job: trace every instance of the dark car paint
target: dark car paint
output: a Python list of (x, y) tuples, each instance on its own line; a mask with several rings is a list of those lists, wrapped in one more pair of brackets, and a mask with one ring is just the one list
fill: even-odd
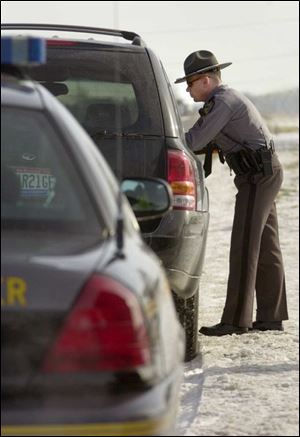
[[(60, 326), (74, 302), (87, 279), (94, 273), (99, 272), (103, 275), (115, 278), (135, 293), (141, 301), (146, 299), (150, 290), (154, 297), (161, 292), (162, 283), (157, 282), (159, 275), (159, 265), (148, 248), (144, 245), (140, 239), (126, 235), (125, 242), (124, 259), (115, 257), (115, 242), (112, 237), (103, 241), (90, 238), (90, 247), (86, 247), (88, 240), (72, 236), (72, 243), (67, 243), (71, 236), (52, 233), (45, 236), (43, 232), (30, 231), (30, 233), (3, 231), (2, 246), (5, 256), (1, 267), (6, 277), (13, 277), (17, 275), (25, 281), (27, 288), (24, 303), (16, 302), (10, 305), (3, 295), (2, 327), (7, 335), (3, 339), (2, 347), (6, 353), (1, 356), (5, 360), (1, 367), (2, 375), (2, 393), (6, 394), (6, 377), (9, 377), (9, 387), (15, 392), (18, 387), (23, 390), (19, 383), (19, 378), (27, 378), (26, 385), (31, 384), (35, 374), (39, 369), (44, 354), (50, 343), (57, 335), (56, 329)], [(165, 345), (160, 345), (163, 349), (154, 350), (155, 359), (159, 364), (155, 366), (156, 375), (149, 375), (149, 379), (143, 381), (150, 383), (154, 380), (163, 378), (172, 369), (160, 360), (166, 354)], [(57, 328), (53, 330), (52, 319)], [(13, 343), (13, 349), (7, 348)], [(16, 320), (12, 325), (11, 319)]]
[[(92, 137), (116, 175), (120, 180), (126, 177), (134, 176), (154, 176), (167, 179), (167, 149), (182, 150), (189, 157), (195, 172), (197, 183), (197, 202), (196, 211), (171, 211), (160, 220), (153, 221), (152, 224), (140, 225), (145, 240), (161, 259), (166, 270), (172, 289), (181, 297), (188, 298), (194, 294), (198, 287), (200, 278), (203, 268), (209, 220), (209, 213), (208, 194), (205, 185), (202, 165), (186, 145), (182, 125), (171, 86), (161, 63), (152, 50), (130, 45), (107, 45), (93, 42), (89, 45), (85, 43), (82, 48), (78, 47), (76, 52), (90, 50), (108, 50), (116, 52), (121, 51), (129, 51), (139, 53), (146, 52), (153, 70), (159, 97), (161, 114), (163, 119), (163, 135), (155, 136), (138, 134), (134, 137), (121, 136), (117, 141), (115, 136), (96, 135)], [(50, 47), (49, 52), (48, 62), (54, 62), (62, 56), (60, 51), (72, 53), (73, 48), (64, 47), (63, 49)], [(34, 71), (33, 72), (34, 77), (38, 77)], [(70, 55), (74, 59), (74, 52)]]
[[(4, 89), (2, 96), (2, 105), (27, 107), (38, 110), (42, 108), (62, 139), (96, 209), (100, 210), (105, 224), (105, 231), (87, 238), (75, 237), (53, 232), (47, 236), (34, 229), (25, 232), (5, 229), (2, 235), (2, 326), (1, 380), (2, 392), (2, 435), (13, 435), (20, 434), (41, 435), (45, 433), (60, 434), (92, 433), (96, 431), (99, 435), (128, 435), (128, 429), (131, 435), (167, 435), (174, 424), (178, 389), (182, 370), (183, 348), (183, 333), (177, 320), (170, 292), (161, 270), (159, 261), (141, 239), (136, 221), (124, 198), (124, 240), (123, 257), (117, 256), (115, 232), (116, 227), (118, 186), (106, 164), (85, 132), (61, 105), (40, 86), (32, 87), (33, 99), (23, 99), (24, 89), (20, 86), (19, 90)], [(47, 348), (58, 332), (80, 289), (90, 274), (98, 272), (114, 278), (130, 288), (147, 309), (148, 300), (156, 299), (157, 341), (152, 343), (153, 361), (151, 366), (126, 373), (118, 372), (106, 372), (99, 374), (47, 375), (40, 371)], [(26, 297), (22, 299), (8, 299), (7, 290), (8, 279), (18, 277), (26, 282)]]
[[(197, 289), (199, 285), (199, 274), (202, 270), (204, 260), (207, 234), (207, 219), (203, 215), (196, 212), (188, 211), (183, 212), (173, 211), (173, 214), (168, 213), (161, 221), (154, 233), (144, 234), (144, 237), (149, 245), (167, 264), (167, 274), (174, 291), (180, 296), (185, 289), (185, 296), (190, 297)], [(201, 249), (200, 256), (194, 256), (199, 253), (199, 246)]]
[[(182, 334), (178, 326), (173, 326), (171, 330), (159, 325), (161, 342), (153, 347), (154, 365), (145, 373), (142, 369), (126, 373), (99, 373), (60, 375), (40, 373), (40, 367), (51, 342), (55, 339), (72, 303), (78, 294), (78, 285), (83, 284), (92, 270), (120, 280), (125, 285), (132, 287), (141, 300), (149, 298), (149, 290), (154, 290), (157, 296), (166, 292), (161, 290), (164, 284), (156, 282), (159, 267), (156, 260), (144, 244), (126, 235), (125, 242), (125, 261), (114, 257), (115, 251), (115, 240), (111, 238), (91, 249), (84, 248), (82, 252), (76, 248), (75, 254), (60, 255), (56, 256), (53, 247), (56, 242), (52, 235), (49, 243), (51, 255), (38, 254), (31, 257), (18, 251), (20, 260), (4, 263), (3, 268), (4, 275), (20, 275), (28, 284), (27, 304), (26, 308), (6, 307), (2, 314), (2, 333), (5, 334), (2, 344), (1, 364), (2, 424), (4, 432), (11, 425), (21, 425), (17, 432), (21, 433), (25, 426), (35, 424), (37, 431), (32, 430), (30, 435), (38, 435), (41, 431), (37, 426), (48, 424), (47, 430), (51, 432), (51, 424), (75, 424), (93, 423), (98, 425), (101, 434), (101, 427), (106, 423), (112, 422), (115, 426), (119, 423), (121, 435), (122, 431), (122, 422), (127, 420), (138, 421), (145, 419), (167, 419), (166, 428), (157, 425), (159, 435), (165, 435), (173, 420), (177, 402), (177, 392), (181, 379), (181, 373), (177, 365), (179, 356), (183, 353), (181, 343), (178, 339)], [(175, 311), (171, 305), (167, 309), (157, 301), (158, 320), (168, 319), (168, 328), (172, 327), (170, 311)], [(178, 328), (177, 345), (170, 347), (174, 342), (174, 329)], [(4, 234), (4, 247), (11, 247), (11, 238), (6, 239)], [(17, 247), (21, 248), (23, 243), (18, 234), (12, 238), (17, 238)], [(26, 236), (26, 247), (30, 247), (30, 237)], [(58, 247), (63, 243), (63, 239), (58, 235)], [(35, 289), (44, 289), (42, 294), (36, 294)], [(151, 433), (149, 426), (146, 431), (146, 435), (158, 435)], [(30, 259), (30, 263), (22, 261), (23, 256)], [(38, 237), (32, 232), (32, 242)], [(140, 435), (137, 431), (129, 435)], [(49, 294), (49, 301), (44, 300)]]

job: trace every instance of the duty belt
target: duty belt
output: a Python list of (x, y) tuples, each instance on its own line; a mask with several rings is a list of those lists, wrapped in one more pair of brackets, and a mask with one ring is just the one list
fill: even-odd
[(253, 150), (246, 147), (239, 151), (234, 153), (227, 154), (225, 158), (228, 165), (233, 170), (236, 175), (252, 174), (263, 173), (265, 176), (273, 174), (272, 161), (272, 156), (275, 151), (274, 143), (271, 139), (269, 147), (263, 147), (257, 150)]

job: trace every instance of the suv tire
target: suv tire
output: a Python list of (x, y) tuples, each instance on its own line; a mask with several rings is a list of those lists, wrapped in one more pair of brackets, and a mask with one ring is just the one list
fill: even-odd
[(191, 361), (197, 355), (198, 351), (198, 325), (199, 303), (199, 288), (191, 298), (185, 299), (178, 297), (173, 291), (172, 293), (175, 305), (176, 310), (180, 321), (184, 329), (186, 338), (185, 359), (186, 362)]

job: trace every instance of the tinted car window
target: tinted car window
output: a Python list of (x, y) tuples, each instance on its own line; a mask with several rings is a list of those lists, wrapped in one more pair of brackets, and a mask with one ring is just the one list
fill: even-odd
[(160, 105), (157, 89), (149, 61), (145, 53), (133, 53), (118, 51), (93, 50), (89, 45), (89, 50), (55, 49), (49, 49), (47, 65), (34, 68), (31, 75), (45, 86), (64, 103), (77, 119), (87, 130), (92, 135), (100, 131), (113, 131), (117, 129), (122, 131), (155, 135), (163, 135), (163, 127), (161, 113), (157, 109)]
[(43, 113), (32, 110), (8, 107), (1, 109), (1, 215), (7, 225), (19, 226), (28, 225), (34, 228), (47, 225), (66, 231), (84, 232), (87, 228), (91, 234), (93, 230), (99, 232), (101, 226), (84, 189), (61, 140), (47, 118)]
[[(58, 96), (60, 101), (71, 110), (73, 114), (91, 135), (102, 130), (111, 130), (115, 131), (117, 125), (124, 129), (128, 128), (137, 122), (139, 115), (139, 109), (134, 89), (132, 84), (102, 81), (84, 80), (77, 81), (73, 80), (64, 81), (68, 91), (67, 95)], [(81, 100), (85, 101), (85, 105), (81, 104)]]

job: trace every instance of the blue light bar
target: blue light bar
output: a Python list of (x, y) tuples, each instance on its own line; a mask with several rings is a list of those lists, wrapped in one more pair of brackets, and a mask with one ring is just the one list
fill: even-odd
[(1, 38), (1, 64), (12, 65), (16, 66), (37, 65), (42, 64), (46, 62), (46, 42), (44, 39), (36, 37), (13, 37), (5, 36)]

